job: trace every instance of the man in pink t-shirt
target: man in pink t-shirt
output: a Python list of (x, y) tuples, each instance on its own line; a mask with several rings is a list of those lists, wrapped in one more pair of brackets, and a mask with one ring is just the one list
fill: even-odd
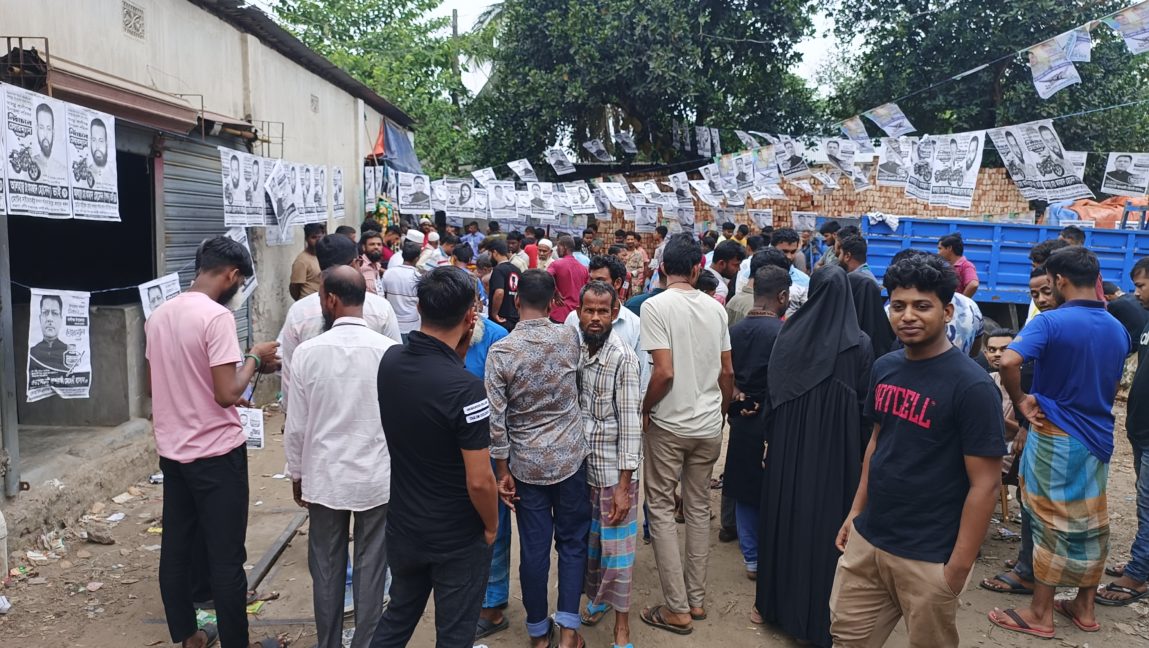
[[(233, 314), (224, 306), (254, 272), (246, 247), (222, 235), (204, 242), (196, 254), (196, 276), (188, 291), (156, 308), (145, 325), (151, 384), (154, 433), (163, 474), (163, 533), (159, 573), (160, 589), (171, 640), (188, 648), (200, 648), (219, 638), (223, 647), (279, 646), (275, 640), (261, 644), (249, 644), (246, 608), (247, 577), (244, 571), (248, 497), (246, 438), (235, 407), (256, 372), (269, 373), (277, 369), (277, 342), (264, 342), (241, 354)], [(198, 628), (192, 597), (192, 578), (199, 569), (208, 571), (219, 627)], [(195, 561), (205, 543), (208, 565)]]
[(568, 314), (579, 307), (581, 289), (589, 282), (589, 271), (573, 255), (575, 245), (572, 236), (564, 234), (558, 238), (556, 247), (559, 258), (551, 263), (547, 268), (547, 272), (555, 278), (556, 292), (561, 299), (561, 303), (557, 302), (550, 312), (550, 320), (559, 323), (564, 323)]
[(958, 277), (958, 292), (972, 299), (980, 285), (976, 268), (969, 260), (964, 257), (964, 242), (960, 233), (956, 232), (942, 237), (939, 241), (937, 249), (940, 256), (952, 265)]

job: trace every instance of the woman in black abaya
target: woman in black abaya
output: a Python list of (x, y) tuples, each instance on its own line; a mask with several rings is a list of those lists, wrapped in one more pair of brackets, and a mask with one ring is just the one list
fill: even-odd
[(860, 328), (847, 275), (839, 266), (828, 266), (813, 273), (806, 303), (782, 327), (771, 357), (768, 384), (773, 413), (762, 491), (756, 607), (763, 621), (776, 625), (793, 637), (820, 646), (831, 646), (829, 599), (839, 552), (834, 545), (835, 537), (852, 504), (861, 473), (864, 404), (869, 385), (873, 354), (870, 339)]
[(880, 288), (870, 277), (856, 273), (850, 273), (846, 276), (849, 282), (859, 326), (870, 338), (874, 359), (878, 358), (892, 350), (896, 339), (887, 314), (884, 308), (884, 301)]

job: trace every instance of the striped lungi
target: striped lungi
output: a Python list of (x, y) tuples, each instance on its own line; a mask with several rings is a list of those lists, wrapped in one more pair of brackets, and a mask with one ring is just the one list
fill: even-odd
[(612, 501), (617, 485), (603, 488), (590, 487), (592, 513), (588, 547), (585, 592), (592, 607), (605, 604), (620, 612), (629, 612), (637, 538), (637, 503), (638, 481), (633, 479), (629, 485), (629, 510), (622, 522), (614, 526), (606, 526), (606, 519), (612, 509)]
[(1030, 517), (1033, 536), (1033, 569), (1036, 580), (1046, 585), (1072, 587), (1096, 587), (1101, 581), (1109, 546), (1109, 521), (1106, 496), (1108, 465), (1089, 452), (1085, 445), (1046, 419), (1040, 428), (1034, 426), (1028, 433), (1022, 457), (1019, 477), (1026, 510)]

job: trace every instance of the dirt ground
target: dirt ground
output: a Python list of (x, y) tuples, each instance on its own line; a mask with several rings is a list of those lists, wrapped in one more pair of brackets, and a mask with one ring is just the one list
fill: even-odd
[[(13, 567), (24, 567), (30, 572), (11, 580), (0, 592), (12, 602), (12, 611), (0, 617), (0, 646), (7, 648), (126, 648), (169, 645), (157, 581), (158, 553), (162, 488), (147, 483), (147, 475), (124, 475), (124, 490), (133, 485), (140, 495), (123, 504), (93, 502), (101, 520), (120, 512), (125, 517), (110, 529), (115, 545), (88, 544), (75, 535), (83, 523), (72, 523), (64, 535), (66, 552), (42, 565), (29, 562), (24, 547), (12, 547)], [(650, 547), (640, 545), (636, 568), (632, 640), (636, 646), (757, 646), (786, 647), (800, 645), (773, 628), (752, 625), (748, 618), (754, 595), (754, 584), (745, 578), (737, 543), (719, 543), (714, 520), (709, 571), (708, 621), (696, 622), (693, 635), (681, 637), (648, 628), (637, 619), (637, 609), (660, 601), (657, 576)], [(1017, 542), (997, 538), (999, 527), (1018, 533), (1017, 506), (1011, 499), (1010, 519), (1003, 523), (996, 516), (967, 592), (962, 597), (958, 621), (962, 646), (1000, 646), (1024, 648), (1032, 646), (1149, 646), (1149, 605), (1098, 609), (1103, 631), (1087, 635), (1058, 618), (1058, 639), (1048, 642), (994, 630), (984, 614), (995, 606), (1022, 606), (1027, 598), (990, 593), (975, 584), (1001, 570), (1001, 561), (1016, 556)], [(253, 638), (282, 633), (302, 648), (315, 645), (306, 557), (306, 523), (259, 587), (260, 595), (273, 598), (251, 617)], [(299, 511), (291, 500), (289, 481), (275, 478), (284, 468), (280, 415), (271, 415), (267, 420), (268, 447), (250, 453), (251, 503), (247, 549), (251, 568)], [(1111, 467), (1109, 497), (1112, 526), (1111, 564), (1126, 560), (1136, 525), (1133, 470), (1128, 443), (1119, 427), (1116, 453)], [(484, 641), (491, 648), (527, 646), (517, 581), (517, 546), (512, 553), (512, 600), (508, 612), (511, 629)], [(429, 607), (410, 645), (433, 647), (433, 605)], [(583, 632), (589, 646), (611, 646), (611, 624), (609, 619)], [(887, 645), (896, 647), (908, 645), (901, 626)], [(712, 491), (716, 511), (719, 492)]]

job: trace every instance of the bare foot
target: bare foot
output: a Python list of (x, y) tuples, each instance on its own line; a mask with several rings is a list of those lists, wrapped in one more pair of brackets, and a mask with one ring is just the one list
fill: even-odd
[(495, 625), (502, 624), (504, 615), (502, 609), (498, 608), (482, 608), (480, 612), (480, 618), (484, 619)]
[(631, 643), (630, 638), (629, 616), (628, 612), (620, 612), (616, 611), (615, 617), (614, 638), (614, 645), (624, 647)]

